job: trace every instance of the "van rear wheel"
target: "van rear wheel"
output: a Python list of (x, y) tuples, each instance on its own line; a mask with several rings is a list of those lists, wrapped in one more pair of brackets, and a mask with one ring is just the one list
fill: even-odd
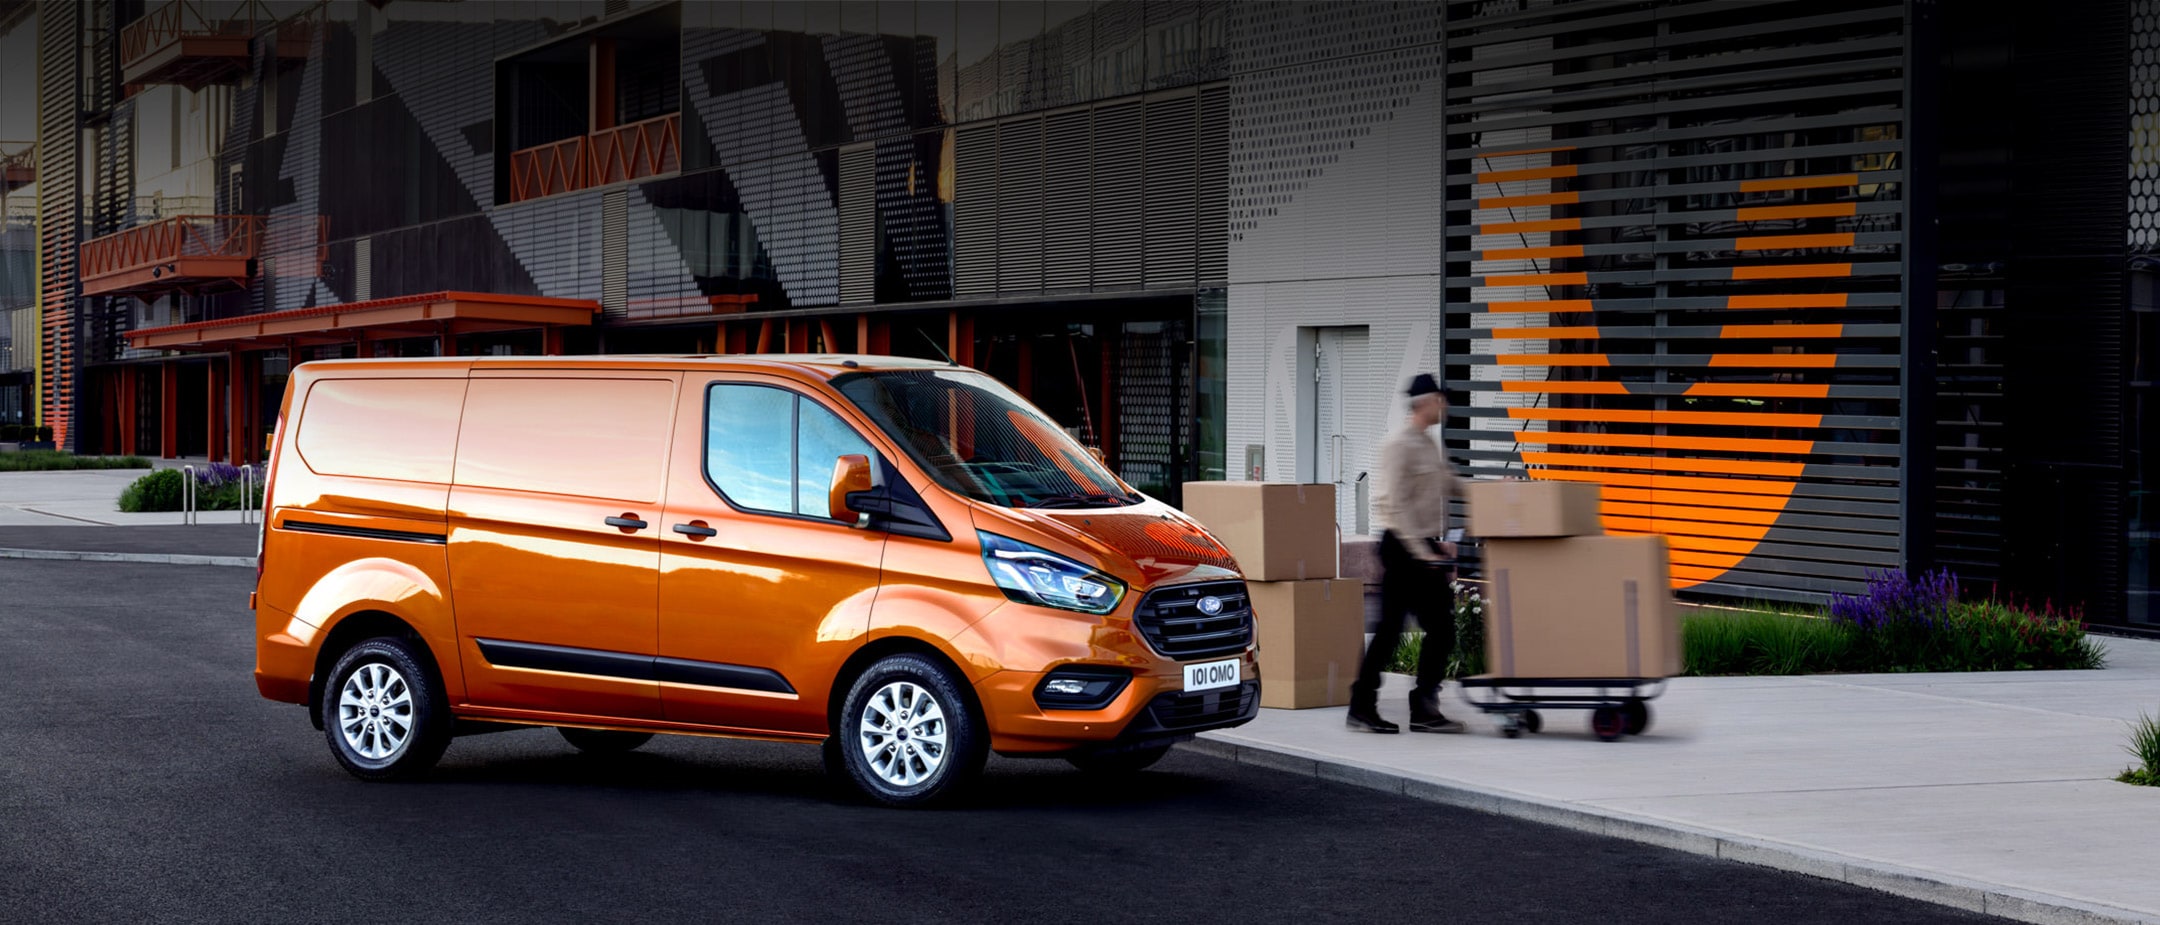
[(653, 739), (653, 733), (592, 729), (576, 727), (558, 727), (558, 731), (564, 740), (582, 752), (592, 754), (621, 754), (634, 750)]
[(842, 769), (855, 788), (875, 802), (894, 807), (919, 807), (946, 798), (978, 774), (987, 758), (987, 738), (966, 687), (945, 667), (921, 655), (906, 653), (883, 658), (859, 676), (849, 690), (832, 739)]
[(426, 665), (427, 653), (410, 640), (398, 637), (378, 637), (359, 642), (338, 659), (327, 682), (320, 706), (325, 733), (334, 756), (349, 773), (364, 780), (376, 781), (411, 778), (426, 772), (438, 761), (450, 742), (451, 720), (447, 701)]

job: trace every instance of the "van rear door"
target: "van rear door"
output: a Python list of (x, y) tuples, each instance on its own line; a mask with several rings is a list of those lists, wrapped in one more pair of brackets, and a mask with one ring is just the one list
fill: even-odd
[(596, 717), (657, 718), (660, 704), (653, 672), (661, 510), (680, 375), (668, 372), (475, 370), (469, 383), (448, 514), (452, 595), (470, 703), (479, 707)]

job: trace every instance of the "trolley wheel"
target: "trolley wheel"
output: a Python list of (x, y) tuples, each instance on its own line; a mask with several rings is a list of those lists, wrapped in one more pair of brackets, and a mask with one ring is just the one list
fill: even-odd
[(1592, 730), (1600, 740), (1609, 742), (1618, 740), (1624, 733), (1625, 719), (1620, 710), (1612, 707), (1602, 707), (1594, 710), (1591, 717)]
[(1620, 708), (1623, 717), (1625, 734), (1632, 736), (1642, 734), (1651, 724), (1651, 713), (1646, 703), (1640, 700), (1630, 700)]
[(1513, 739), (1522, 737), (1523, 729), (1519, 723), (1511, 721), (1504, 721), (1501, 727), (1502, 734), (1507, 738)]
[(1540, 714), (1535, 710), (1524, 710), (1521, 715), (1523, 728), (1534, 734), (1542, 731), (1542, 720)]

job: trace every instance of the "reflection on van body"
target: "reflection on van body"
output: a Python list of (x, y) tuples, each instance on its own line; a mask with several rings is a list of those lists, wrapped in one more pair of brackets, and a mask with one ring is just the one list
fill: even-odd
[(991, 753), (1065, 758), (1090, 773), (1135, 772), (1196, 732), (1248, 722), (1259, 705), (1251, 610), (1234, 559), (1197, 524), (1119, 480), (1045, 414), (980, 372), (883, 356), (351, 359), (302, 364), (290, 379), (276, 436), (257, 593), (257, 683), (264, 697), (306, 705), (337, 761), (363, 780), (424, 773), (461, 729), (556, 726), (570, 746), (591, 751), (632, 750), (657, 733), (728, 735), (821, 744), (828, 769), (880, 803), (919, 806), (958, 791)]

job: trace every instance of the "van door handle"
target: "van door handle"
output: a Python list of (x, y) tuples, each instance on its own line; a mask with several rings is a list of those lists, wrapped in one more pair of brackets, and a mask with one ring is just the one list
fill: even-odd
[(605, 518), (605, 523), (610, 526), (619, 528), (628, 531), (642, 530), (650, 525), (646, 522), (632, 515), (612, 516)]
[(679, 523), (673, 526), (673, 531), (696, 539), (709, 538), (717, 535), (718, 531), (700, 522)]

